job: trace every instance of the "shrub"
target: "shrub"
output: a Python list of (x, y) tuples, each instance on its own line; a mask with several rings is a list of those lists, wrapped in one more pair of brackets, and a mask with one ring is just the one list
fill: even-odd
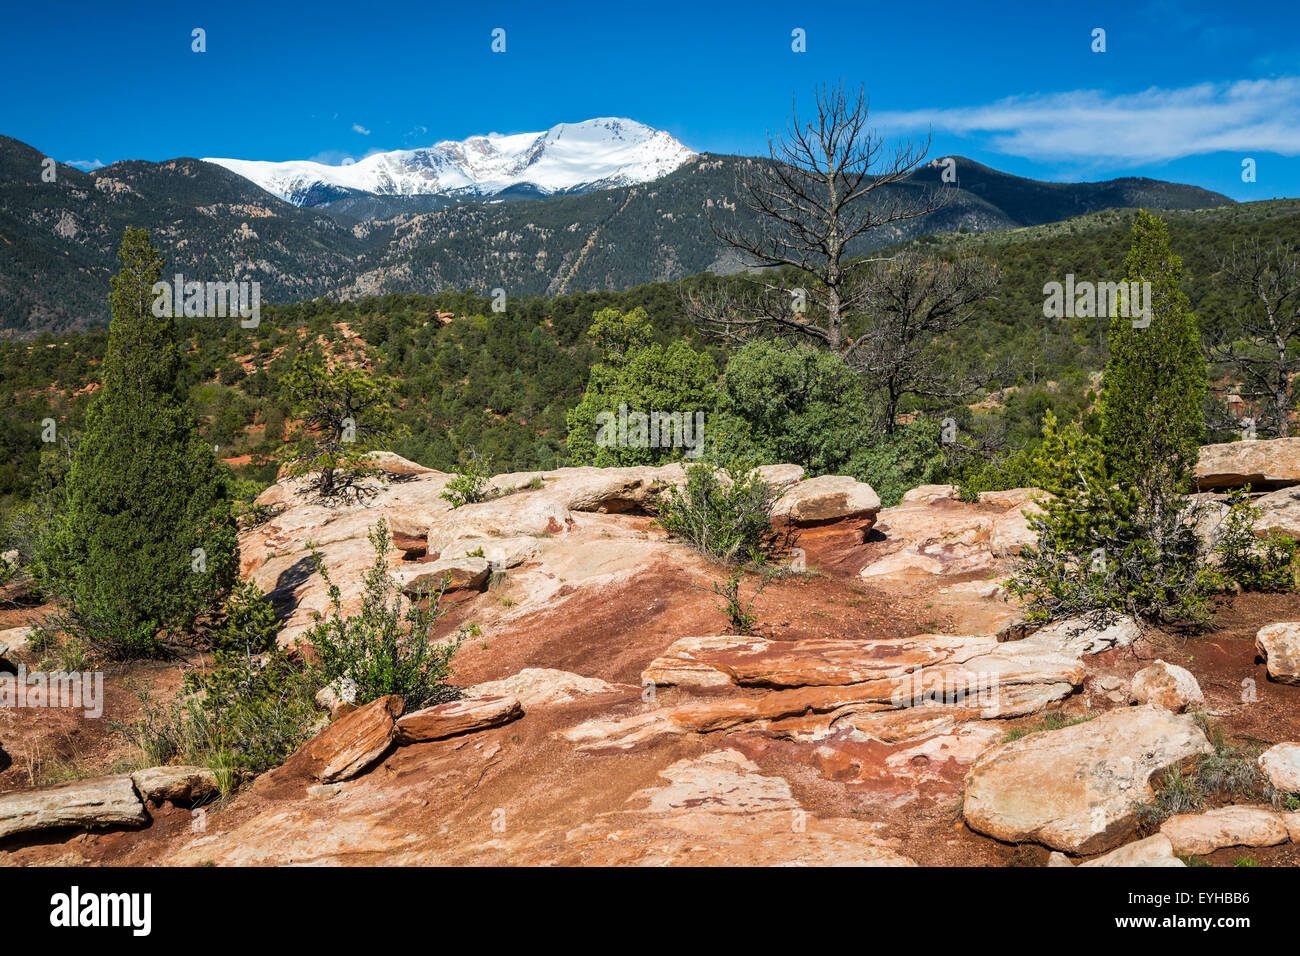
[(1044, 488), (1055, 495), (1042, 503), (1043, 513), (1030, 520), (1038, 536), (1037, 547), (1024, 549), (1007, 588), (1024, 601), (1030, 620), (1047, 620), (1099, 609), (1120, 611), (1144, 618), (1197, 627), (1209, 621), (1211, 596), (1222, 587), (1223, 578), (1202, 560), (1202, 546), (1194, 527), (1201, 510), (1186, 498), (1169, 498), (1166, 503), (1182, 505), (1157, 512), (1146, 510), (1136, 487), (1117, 485), (1109, 475), (1100, 440), (1081, 431), (1057, 433), (1043, 451), (1060, 457), (1042, 476)]
[[(666, 346), (651, 341), (652, 329), (643, 308), (624, 315), (610, 308), (597, 313), (588, 334), (602, 350), (603, 361), (592, 365), (586, 390), (580, 402), (567, 413), (567, 452), (573, 464), (603, 467), (661, 464), (699, 455), (704, 436), (698, 425), (702, 416), (712, 412), (716, 399), (717, 370), (712, 358), (677, 339)], [(648, 417), (655, 413), (679, 416), (679, 429), (663, 426), (671, 434), (652, 436)], [(620, 434), (623, 420), (627, 422), (626, 434)]]
[(390, 694), (401, 694), (410, 710), (432, 703), (456, 698), (458, 692), (446, 683), (452, 659), (460, 645), (460, 635), (439, 645), (433, 642), (434, 627), (447, 612), (441, 602), (448, 578), (438, 590), (425, 592), (412, 601), (405, 598), (387, 566), (391, 543), (386, 521), (382, 518), (368, 535), (376, 557), (366, 577), (360, 614), (344, 617), (338, 588), (329, 577), (319, 553), (314, 551), (317, 569), (329, 588), (330, 610), (305, 636), (311, 646), (312, 674), (320, 684), (355, 687), (357, 703), (366, 703)]
[(1225, 577), (1247, 591), (1275, 592), (1291, 590), (1294, 585), (1294, 563), (1297, 547), (1293, 540), (1274, 532), (1262, 540), (1254, 535), (1254, 526), (1261, 512), (1245, 498), (1248, 488), (1232, 492), (1227, 513), (1213, 537), (1217, 539), (1215, 550), (1220, 560), (1220, 569)]
[(771, 515), (777, 496), (771, 487), (756, 471), (734, 466), (722, 470), (710, 464), (699, 463), (686, 468), (687, 479), (684, 486), (670, 488), (661, 499), (656, 522), (670, 535), (681, 539), (707, 557), (725, 564), (761, 564), (783, 544), (783, 536), (772, 527)]
[(462, 457), (465, 462), (462, 470), (455, 473), (455, 477), (448, 481), (440, 497), (449, 502), (454, 509), (488, 499), (487, 483), (491, 475), (491, 462), (470, 448)]
[(942, 453), (940, 421), (928, 418), (922, 418), (896, 429), (892, 435), (882, 436), (856, 450), (845, 468), (845, 473), (871, 485), (879, 496), (884, 507), (896, 506), (907, 491), (920, 485), (947, 480), (947, 467)]
[(740, 584), (745, 575), (745, 571), (739, 570), (729, 576), (725, 582), (715, 583), (709, 589), (724, 600), (718, 607), (727, 617), (732, 628), (741, 634), (752, 634), (758, 618), (752, 613), (753, 604), (772, 578), (770, 574), (763, 574), (747, 602), (742, 599), (740, 591)]
[(143, 753), (149, 764), (164, 764), (176, 759), (212, 768), (226, 792), (240, 773), (258, 773), (280, 764), (308, 738), (319, 718), (313, 700), (316, 684), (275, 644), (276, 620), (270, 604), (255, 583), (248, 582), (237, 587), (224, 606), (222, 622), (215, 632), (212, 670), (205, 672), (193, 671), (187, 674), (183, 692), (166, 703), (155, 703), (146, 690), (136, 691), (143, 705), (143, 717), (119, 728)]
[(763, 339), (750, 342), (728, 360), (719, 394), (717, 412), (710, 422), (711, 443), (722, 460), (741, 458), (770, 464), (795, 462), (811, 474), (842, 473), (854, 450), (863, 445), (868, 431), (865, 421), (866, 397), (862, 379), (840, 356), (806, 344)]

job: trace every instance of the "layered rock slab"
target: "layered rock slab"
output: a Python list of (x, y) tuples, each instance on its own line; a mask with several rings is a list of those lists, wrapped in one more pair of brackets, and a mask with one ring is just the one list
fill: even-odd
[(85, 780), (36, 790), (0, 795), (0, 839), (23, 833), (63, 827), (140, 826), (148, 822), (149, 818), (130, 776), (120, 775)]

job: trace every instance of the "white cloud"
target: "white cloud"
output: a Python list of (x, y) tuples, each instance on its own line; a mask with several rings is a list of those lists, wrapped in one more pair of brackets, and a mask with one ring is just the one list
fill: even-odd
[(71, 166), (88, 172), (106, 166), (102, 161), (98, 159), (92, 160), (69, 160), (64, 162), (64, 165)]
[(1067, 161), (1082, 165), (1123, 164), (1140, 165), (1213, 152), (1267, 152), (1300, 156), (1300, 76), (1217, 84), (1208, 83), (1177, 89), (1151, 88), (1141, 92), (1119, 95), (1090, 90), (1011, 97), (985, 106), (875, 113), (872, 122), (893, 131), (926, 129), (984, 138), (983, 144), (992, 151), (1042, 161)]
[(356, 132), (366, 136), (370, 135), (371, 131), (359, 124), (355, 123), (352, 125), (352, 129)]

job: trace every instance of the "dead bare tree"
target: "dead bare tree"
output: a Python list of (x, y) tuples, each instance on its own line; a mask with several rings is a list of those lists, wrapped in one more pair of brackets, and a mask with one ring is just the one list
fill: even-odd
[(930, 143), (901, 142), (890, 148), (868, 123), (869, 105), (862, 89), (854, 95), (841, 84), (816, 92), (816, 120), (804, 124), (793, 109), (791, 122), (777, 141), (769, 140), (769, 162), (752, 162), (745, 167), (741, 185), (742, 202), (755, 216), (756, 224), (748, 228), (710, 223), (717, 237), (739, 252), (746, 267), (761, 269), (794, 269), (798, 279), (794, 289), (780, 283), (777, 272), (760, 272), (747, 281), (694, 290), (684, 297), (688, 312), (698, 324), (726, 338), (743, 339), (763, 329), (810, 339), (850, 360), (862, 341), (852, 332), (850, 320), (860, 312), (862, 291), (860, 279), (871, 259), (850, 260), (849, 249), (870, 232), (930, 214), (943, 206), (942, 194), (915, 185), (899, 186), (925, 162)]
[(867, 331), (858, 337), (850, 363), (863, 372), (873, 385), (877, 400), (877, 426), (888, 433), (895, 429), (901, 400), (909, 396), (943, 400), (964, 399), (988, 380), (986, 372), (962, 372), (952, 355), (943, 354), (953, 346), (944, 337), (972, 321), (977, 303), (991, 296), (998, 282), (998, 270), (992, 262), (978, 255), (965, 254), (948, 261), (934, 260), (916, 253), (904, 253), (887, 262), (875, 263), (862, 280), (863, 306), (872, 318)]
[(1289, 418), (1293, 403), (1291, 379), (1300, 369), (1300, 354), (1294, 346), (1300, 330), (1300, 256), (1292, 246), (1283, 242), (1264, 247), (1257, 237), (1219, 258), (1218, 265), (1224, 278), (1248, 297), (1248, 307), (1237, 311), (1214, 342), (1207, 346), (1209, 360), (1228, 374), (1240, 380), (1242, 398), (1260, 405), (1262, 431), (1273, 437), (1286, 437), (1289, 433)]

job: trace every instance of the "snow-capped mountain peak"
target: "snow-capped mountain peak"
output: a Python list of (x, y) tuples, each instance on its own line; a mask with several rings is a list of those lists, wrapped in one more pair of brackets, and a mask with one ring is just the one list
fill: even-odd
[(221, 165), (295, 205), (319, 205), (352, 194), (407, 195), (437, 194), (463, 198), (489, 197), (513, 188), (526, 188), (542, 195), (615, 187), (653, 180), (673, 171), (696, 155), (669, 134), (626, 118), (598, 118), (572, 124), (559, 124), (544, 132), (503, 135), (491, 133), (423, 148), (376, 153), (354, 163), (332, 165), (310, 161), (265, 161), (210, 158), (205, 161)]

